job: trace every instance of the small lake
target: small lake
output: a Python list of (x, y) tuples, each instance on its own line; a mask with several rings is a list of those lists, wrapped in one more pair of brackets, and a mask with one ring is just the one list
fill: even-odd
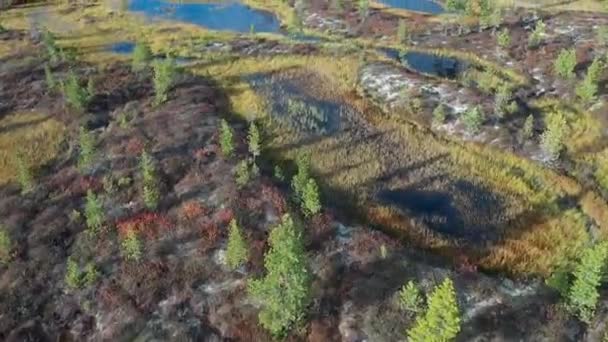
[(191, 3), (175, 2), (156, 0), (131, 0), (129, 4), (129, 10), (136, 12), (141, 12), (150, 17), (166, 19), (184, 22), (198, 25), (212, 30), (231, 31), (243, 33), (247, 33), (253, 28), (255, 32), (280, 32), (280, 23), (276, 16), (271, 13), (253, 9), (243, 4), (236, 2), (212, 3)]
[(439, 14), (444, 12), (444, 8), (438, 3), (434, 1), (428, 0), (379, 0), (383, 4), (392, 7), (402, 9), (419, 12), (431, 14)]

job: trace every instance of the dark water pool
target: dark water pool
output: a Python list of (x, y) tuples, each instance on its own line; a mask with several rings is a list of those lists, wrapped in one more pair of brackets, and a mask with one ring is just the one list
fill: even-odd
[(433, 1), (429, 0), (381, 0), (380, 2), (386, 5), (391, 7), (403, 9), (420, 12), (432, 14), (439, 14), (444, 12), (443, 7), (439, 4)]
[(131, 0), (129, 4), (129, 10), (137, 12), (143, 12), (146, 16), (174, 20), (199, 25), (209, 29), (216, 30), (234, 31), (243, 33), (248, 32), (253, 28), (256, 32), (280, 32), (280, 21), (272, 14), (267, 12), (256, 10), (237, 2), (231, 1), (223, 3), (185, 3), (155, 0)]
[(422, 52), (409, 52), (401, 53), (397, 50), (393, 49), (380, 49), (387, 57), (398, 60), (410, 69), (421, 73), (433, 75), (444, 78), (455, 79), (464, 71), (468, 68), (469, 64), (456, 58), (442, 56), (434, 54)]
[(455, 58), (441, 56), (427, 53), (417, 52), (408, 52), (400, 56), (400, 60), (410, 68), (419, 72), (447, 78), (456, 78), (460, 73), (466, 69), (466, 64)]
[(124, 42), (118, 42), (110, 45), (109, 48), (110, 51), (119, 54), (131, 54), (133, 51), (135, 47), (135, 43), (126, 41)]

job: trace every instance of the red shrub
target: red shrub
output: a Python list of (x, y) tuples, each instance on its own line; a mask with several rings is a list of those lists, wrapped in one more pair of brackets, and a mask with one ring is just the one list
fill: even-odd
[(215, 220), (218, 224), (222, 225), (226, 225), (234, 218), (234, 214), (232, 210), (229, 208), (225, 208), (218, 211), (215, 216)]
[(189, 221), (195, 220), (196, 219), (203, 215), (207, 215), (209, 212), (209, 210), (201, 205), (198, 201), (190, 201), (189, 202), (183, 203), (181, 207), (181, 211), (180, 215), (182, 219)]
[(141, 154), (144, 149), (144, 145), (142, 141), (138, 138), (135, 137), (130, 139), (127, 143), (126, 150), (127, 153), (131, 155), (137, 155)]
[(264, 184), (262, 186), (262, 197), (271, 203), (279, 215), (283, 215), (286, 211), (287, 203), (283, 195), (278, 188), (272, 185)]
[(214, 246), (219, 240), (221, 236), (221, 232), (217, 225), (211, 222), (205, 222), (201, 227), (201, 233), (203, 237), (202, 247), (203, 251), (206, 251)]
[(194, 158), (198, 160), (204, 160), (209, 157), (215, 154), (217, 149), (215, 145), (211, 145), (213, 146), (208, 146), (203, 148), (197, 149), (194, 153)]
[(477, 265), (476, 265), (472, 262), (471, 261), (468, 256), (464, 255), (459, 255), (457, 258), (457, 265), (456, 267), (459, 272), (473, 274), (477, 272)]
[(79, 182), (78, 187), (81, 193), (85, 193), (89, 190), (91, 190), (95, 192), (99, 192), (103, 187), (101, 181), (96, 178), (92, 176), (84, 176), (80, 178), (79, 177)]
[(130, 218), (120, 221), (116, 224), (120, 237), (124, 236), (131, 231), (135, 231), (139, 235), (151, 239), (156, 238), (162, 229), (167, 230), (172, 229), (174, 225), (167, 217), (156, 213), (144, 212)]

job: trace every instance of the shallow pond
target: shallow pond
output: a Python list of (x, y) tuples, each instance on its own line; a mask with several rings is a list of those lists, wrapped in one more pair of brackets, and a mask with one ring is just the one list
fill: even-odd
[(274, 122), (296, 132), (307, 135), (324, 135), (333, 133), (340, 130), (342, 125), (341, 118), (350, 108), (346, 108), (343, 104), (314, 98), (306, 94), (300, 87), (289, 80), (276, 78), (268, 75), (254, 75), (246, 79), (255, 90), (266, 98), (270, 105), (269, 109), (271, 118)]
[(433, 14), (439, 14), (444, 12), (443, 7), (438, 3), (434, 1), (428, 0), (380, 0), (380, 2), (387, 6), (413, 11), (426, 13)]
[(135, 42), (124, 41), (123, 42), (119, 42), (112, 44), (108, 47), (109, 51), (119, 54), (131, 54), (133, 51), (135, 47)]
[(381, 51), (390, 58), (398, 60), (407, 67), (412, 70), (420, 73), (432, 75), (444, 78), (453, 79), (457, 78), (460, 74), (468, 68), (468, 63), (465, 62), (456, 58), (442, 56), (430, 53), (410, 51), (408, 52), (402, 53), (394, 49), (382, 49)]
[(256, 10), (237, 2), (213, 3), (186, 3), (155, 0), (131, 0), (129, 4), (129, 10), (137, 12), (143, 12), (146, 16), (179, 21), (198, 25), (213, 30), (220, 30), (240, 32), (242, 33), (249, 32), (253, 29), (256, 32), (280, 32), (280, 21), (272, 14), (264, 11)]

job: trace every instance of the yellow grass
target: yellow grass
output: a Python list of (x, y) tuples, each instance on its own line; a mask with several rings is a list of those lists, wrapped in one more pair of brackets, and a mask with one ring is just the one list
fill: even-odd
[(28, 164), (35, 169), (47, 163), (55, 157), (59, 151), (62, 142), (64, 138), (65, 128), (61, 123), (47, 116), (37, 113), (17, 113), (6, 117), (0, 120), (0, 184), (4, 184), (15, 179), (14, 157), (17, 151), (22, 151)]

